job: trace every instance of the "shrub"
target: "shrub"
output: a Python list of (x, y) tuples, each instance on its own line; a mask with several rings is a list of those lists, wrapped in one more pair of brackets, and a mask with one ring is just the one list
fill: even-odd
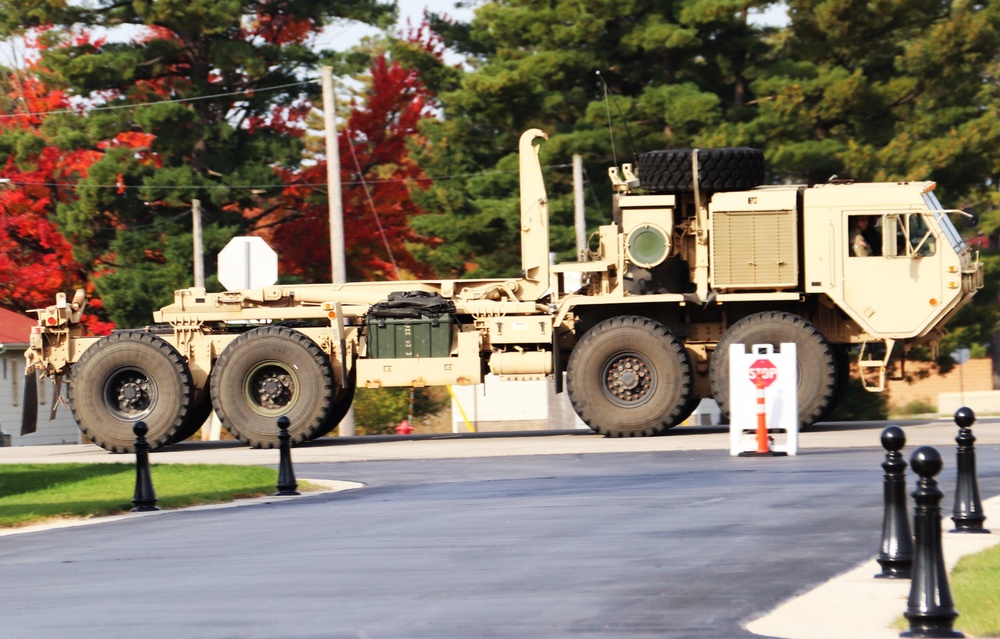
[(860, 379), (850, 378), (846, 390), (838, 405), (825, 420), (828, 421), (848, 421), (881, 420), (887, 419), (889, 414), (888, 405), (888, 398), (886, 393), (874, 393), (865, 390)]
[(903, 415), (915, 415), (936, 413), (938, 408), (927, 401), (923, 399), (918, 399), (910, 402), (899, 409), (899, 413)]
[(397, 425), (409, 417), (411, 390), (413, 391), (413, 417), (417, 418), (437, 412), (447, 403), (447, 393), (441, 388), (387, 388), (369, 389), (357, 388), (353, 405), (355, 416), (355, 430), (358, 435), (376, 435), (393, 434)]

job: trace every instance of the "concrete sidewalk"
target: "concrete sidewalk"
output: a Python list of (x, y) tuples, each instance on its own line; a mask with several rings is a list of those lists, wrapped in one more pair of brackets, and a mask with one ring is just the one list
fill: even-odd
[[(900, 631), (892, 627), (906, 609), (911, 583), (909, 579), (877, 579), (873, 576), (882, 572), (875, 558), (804, 594), (787, 601), (771, 612), (745, 626), (752, 633), (786, 639), (891, 639), (899, 637)], [(947, 532), (951, 523), (948, 517), (943, 517), (943, 555), (949, 572), (962, 557), (979, 552), (1000, 543), (1000, 534), (968, 534)], [(988, 516), (1000, 513), (1000, 496), (984, 501), (982, 511)], [(961, 615), (954, 625), (956, 630), (962, 630)]]
[[(365, 437), (326, 437), (294, 448), (294, 463), (326, 463), (410, 459), (435, 459), (563, 454), (582, 454), (700, 450), (718, 450), (725, 454), (729, 451), (729, 430), (723, 426), (711, 427), (678, 427), (657, 438), (605, 438), (589, 431), (574, 430)], [(952, 420), (914, 420), (886, 422), (834, 422), (818, 424), (799, 436), (799, 455), (808, 455), (812, 449), (880, 447), (880, 432), (890, 424), (902, 426), (906, 434), (908, 451), (923, 445), (945, 448), (955, 446), (956, 426)], [(255, 450), (234, 441), (208, 442), (189, 440), (152, 453), (152, 463), (214, 463), (244, 465), (277, 465), (277, 450)], [(114, 455), (94, 445), (62, 445), (0, 448), (0, 463), (132, 462), (134, 457), (128, 454)], [(978, 444), (1000, 444), (1000, 417), (979, 419), (973, 429)]]

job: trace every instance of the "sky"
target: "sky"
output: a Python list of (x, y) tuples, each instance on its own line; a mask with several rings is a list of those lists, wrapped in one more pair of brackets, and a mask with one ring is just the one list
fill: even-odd
[[(474, 13), (472, 9), (455, 7), (456, 3), (469, 4), (468, 0), (461, 2), (457, 0), (426, 0), (422, 2), (415, 2), (411, 0), (398, 0), (399, 16), (397, 23), (397, 30), (406, 29), (408, 19), (415, 28), (422, 20), (425, 9), (431, 13), (445, 14), (457, 21), (466, 21), (471, 19)], [(346, 23), (327, 27), (316, 43), (322, 48), (328, 48), (336, 50), (344, 50), (360, 42), (363, 37), (378, 35), (378, 30), (364, 25)]]
[[(464, 21), (472, 18), (474, 12), (470, 9), (456, 7), (456, 4), (470, 4), (469, 0), (427, 0), (415, 2), (411, 0), (398, 0), (399, 14), (398, 28), (405, 28), (409, 19), (414, 26), (419, 25), (425, 9), (433, 13), (445, 14), (457, 20)], [(318, 41), (318, 46), (342, 50), (359, 43), (362, 37), (379, 34), (377, 30), (363, 25), (345, 23), (328, 27)], [(23, 45), (16, 39), (12, 41), (0, 41), (0, 64), (12, 67), (23, 66)], [(111, 39), (127, 39), (132, 36), (126, 31), (121, 34), (113, 34)]]
[[(399, 14), (398, 29), (406, 28), (408, 18), (414, 26), (419, 25), (425, 9), (432, 13), (445, 14), (458, 21), (468, 21), (474, 16), (474, 9), (466, 7), (480, 4), (482, 0), (424, 0), (423, 2), (410, 0), (398, 0)], [(377, 34), (377, 30), (366, 27), (343, 25), (329, 28), (327, 36), (323, 41), (324, 45), (339, 38), (344, 38), (348, 43), (355, 44), (364, 36)], [(751, 15), (751, 21), (757, 24), (778, 26), (787, 23), (786, 6), (782, 3), (778, 3), (768, 8), (765, 12)], [(455, 5), (465, 5), (460, 8)]]
[[(408, 19), (414, 26), (419, 25), (425, 10), (435, 13), (445, 14), (459, 21), (469, 21), (473, 16), (475, 11), (467, 6), (480, 4), (482, 0), (398, 0), (399, 14), (398, 29), (405, 29)], [(318, 40), (317, 45), (323, 48), (342, 50), (359, 43), (364, 36), (377, 35), (377, 30), (363, 25), (346, 23), (329, 26)], [(788, 22), (784, 4), (775, 4), (765, 12), (751, 17), (751, 20), (759, 24), (780, 25)], [(20, 66), (23, 61), (23, 49), (14, 42), (0, 42), (0, 64), (8, 66)]]

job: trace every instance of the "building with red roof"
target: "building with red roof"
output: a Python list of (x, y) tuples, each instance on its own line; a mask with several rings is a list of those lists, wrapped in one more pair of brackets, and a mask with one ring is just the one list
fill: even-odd
[(0, 308), (0, 445), (80, 444), (81, 440), (80, 432), (67, 406), (60, 405), (54, 420), (48, 420), (50, 412), (54, 387), (50, 380), (39, 380), (38, 385), (38, 426), (36, 432), (22, 436), (20, 432), (24, 395), (24, 384), (29, 382), (24, 373), (24, 353), (29, 343), (31, 329), (37, 321), (23, 314)]

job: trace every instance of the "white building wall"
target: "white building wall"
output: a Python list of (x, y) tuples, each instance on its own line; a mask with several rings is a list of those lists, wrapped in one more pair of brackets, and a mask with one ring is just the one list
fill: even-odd
[(967, 391), (958, 393), (953, 392), (939, 393), (937, 397), (938, 414), (943, 417), (953, 417), (958, 408), (965, 407), (972, 409), (976, 416), (993, 415), (1000, 415), (1000, 391)]
[(50, 380), (41, 380), (38, 387), (38, 428), (36, 432), (22, 437), (20, 433), (25, 378), (24, 373), (24, 351), (8, 346), (0, 356), (0, 428), (5, 440), (10, 436), (10, 445), (15, 446), (63, 444), (81, 444), (81, 434), (67, 406), (60, 406), (55, 420), (48, 421), (54, 388)]
[[(538, 430), (589, 429), (576, 413), (565, 390), (560, 394), (555, 393), (554, 377), (549, 376), (546, 380), (530, 381), (502, 381), (492, 374), (487, 374), (484, 384), (472, 386), (453, 386), (452, 421), (454, 433)], [(722, 423), (721, 411), (714, 399), (702, 399), (694, 413), (679, 426), (715, 426)]]
[(504, 381), (489, 373), (484, 384), (469, 386), (453, 386), (452, 414), (453, 432), (462, 433), (471, 431), (480, 432), (531, 430), (550, 430), (588, 428), (571, 408), (567, 393), (555, 394), (553, 377), (535, 381)]

